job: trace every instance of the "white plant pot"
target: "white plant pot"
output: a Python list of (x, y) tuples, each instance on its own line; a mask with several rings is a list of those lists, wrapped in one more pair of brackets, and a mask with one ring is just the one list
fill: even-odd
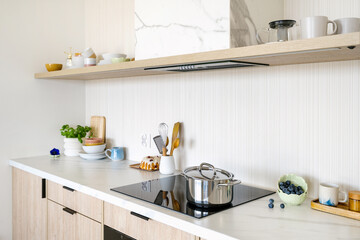
[(79, 156), (79, 152), (83, 151), (82, 150), (82, 145), (77, 138), (64, 138), (64, 154), (67, 156)]

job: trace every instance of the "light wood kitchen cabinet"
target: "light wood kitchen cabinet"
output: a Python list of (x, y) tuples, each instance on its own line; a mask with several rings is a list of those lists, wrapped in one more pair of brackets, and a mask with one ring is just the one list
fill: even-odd
[(98, 199), (65, 186), (55, 183), (51, 181), (48, 181), (48, 199), (49, 199), (60, 204), (76, 211), (83, 215), (93, 219), (99, 222), (102, 222), (103, 202), (102, 200)]
[(43, 240), (47, 239), (47, 201), (45, 193), (45, 180), (39, 177), (16, 168), (12, 168), (12, 216), (13, 240)]
[(13, 167), (13, 240), (46, 240), (103, 240), (103, 224), (138, 240), (199, 240), (201, 239), (191, 234), (178, 229), (156, 221), (93, 197), (62, 185), (46, 180), (34, 175)]
[(79, 213), (52, 201), (48, 199), (48, 240), (102, 240), (102, 227), (101, 223), (84, 216)]
[(193, 235), (172, 227), (137, 214), (124, 209), (106, 202), (104, 204), (104, 224), (112, 228), (129, 236), (138, 240), (166, 240), (170, 239), (175, 240), (195, 240), (199, 239)]

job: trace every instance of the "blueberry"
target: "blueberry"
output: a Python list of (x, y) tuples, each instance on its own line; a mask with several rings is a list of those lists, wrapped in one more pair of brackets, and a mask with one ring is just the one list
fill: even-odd
[(303, 191), (302, 187), (300, 186), (298, 186), (299, 191)]
[(269, 199), (270, 204), (271, 203), (274, 203), (274, 200), (273, 199)]
[(295, 185), (293, 184), (289, 185), (293, 188), (295, 188)]
[(300, 190), (299, 193), (302, 194), (305, 192), (302, 190)]
[(273, 208), (274, 206), (274, 204), (273, 203), (269, 203), (268, 206), (269, 208)]
[(285, 206), (282, 202), (280, 205), (280, 208), (284, 209), (285, 207)]
[(289, 195), (290, 195), (290, 191), (288, 189), (285, 193)]
[(279, 185), (282, 186), (284, 185), (284, 182), (280, 182)]
[(285, 184), (289, 186), (291, 183), (288, 179), (285, 183), (287, 183)]

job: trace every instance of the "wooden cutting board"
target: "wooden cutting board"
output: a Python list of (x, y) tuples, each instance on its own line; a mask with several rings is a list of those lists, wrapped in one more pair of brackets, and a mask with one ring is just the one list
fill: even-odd
[(106, 142), (106, 118), (103, 116), (91, 116), (90, 126), (92, 129), (93, 137), (102, 138), (105, 144)]

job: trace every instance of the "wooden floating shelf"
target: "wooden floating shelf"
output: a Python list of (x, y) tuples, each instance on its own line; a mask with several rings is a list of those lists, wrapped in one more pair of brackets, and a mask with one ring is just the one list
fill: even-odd
[(247, 62), (266, 64), (270, 66), (326, 62), (352, 60), (360, 60), (360, 32), (346, 34), (329, 36), (310, 39), (300, 40), (258, 45), (220, 50), (189, 54), (142, 60), (91, 67), (72, 69), (67, 69), (60, 71), (36, 73), (34, 78), (41, 79), (59, 79), (82, 80), (87, 80), (141, 76), (145, 76), (165, 74), (173, 74), (179, 72), (161, 71), (155, 71), (143, 70), (147, 68), (161, 67), (175, 65), (187, 65), (191, 64), (227, 60), (235, 60)]

